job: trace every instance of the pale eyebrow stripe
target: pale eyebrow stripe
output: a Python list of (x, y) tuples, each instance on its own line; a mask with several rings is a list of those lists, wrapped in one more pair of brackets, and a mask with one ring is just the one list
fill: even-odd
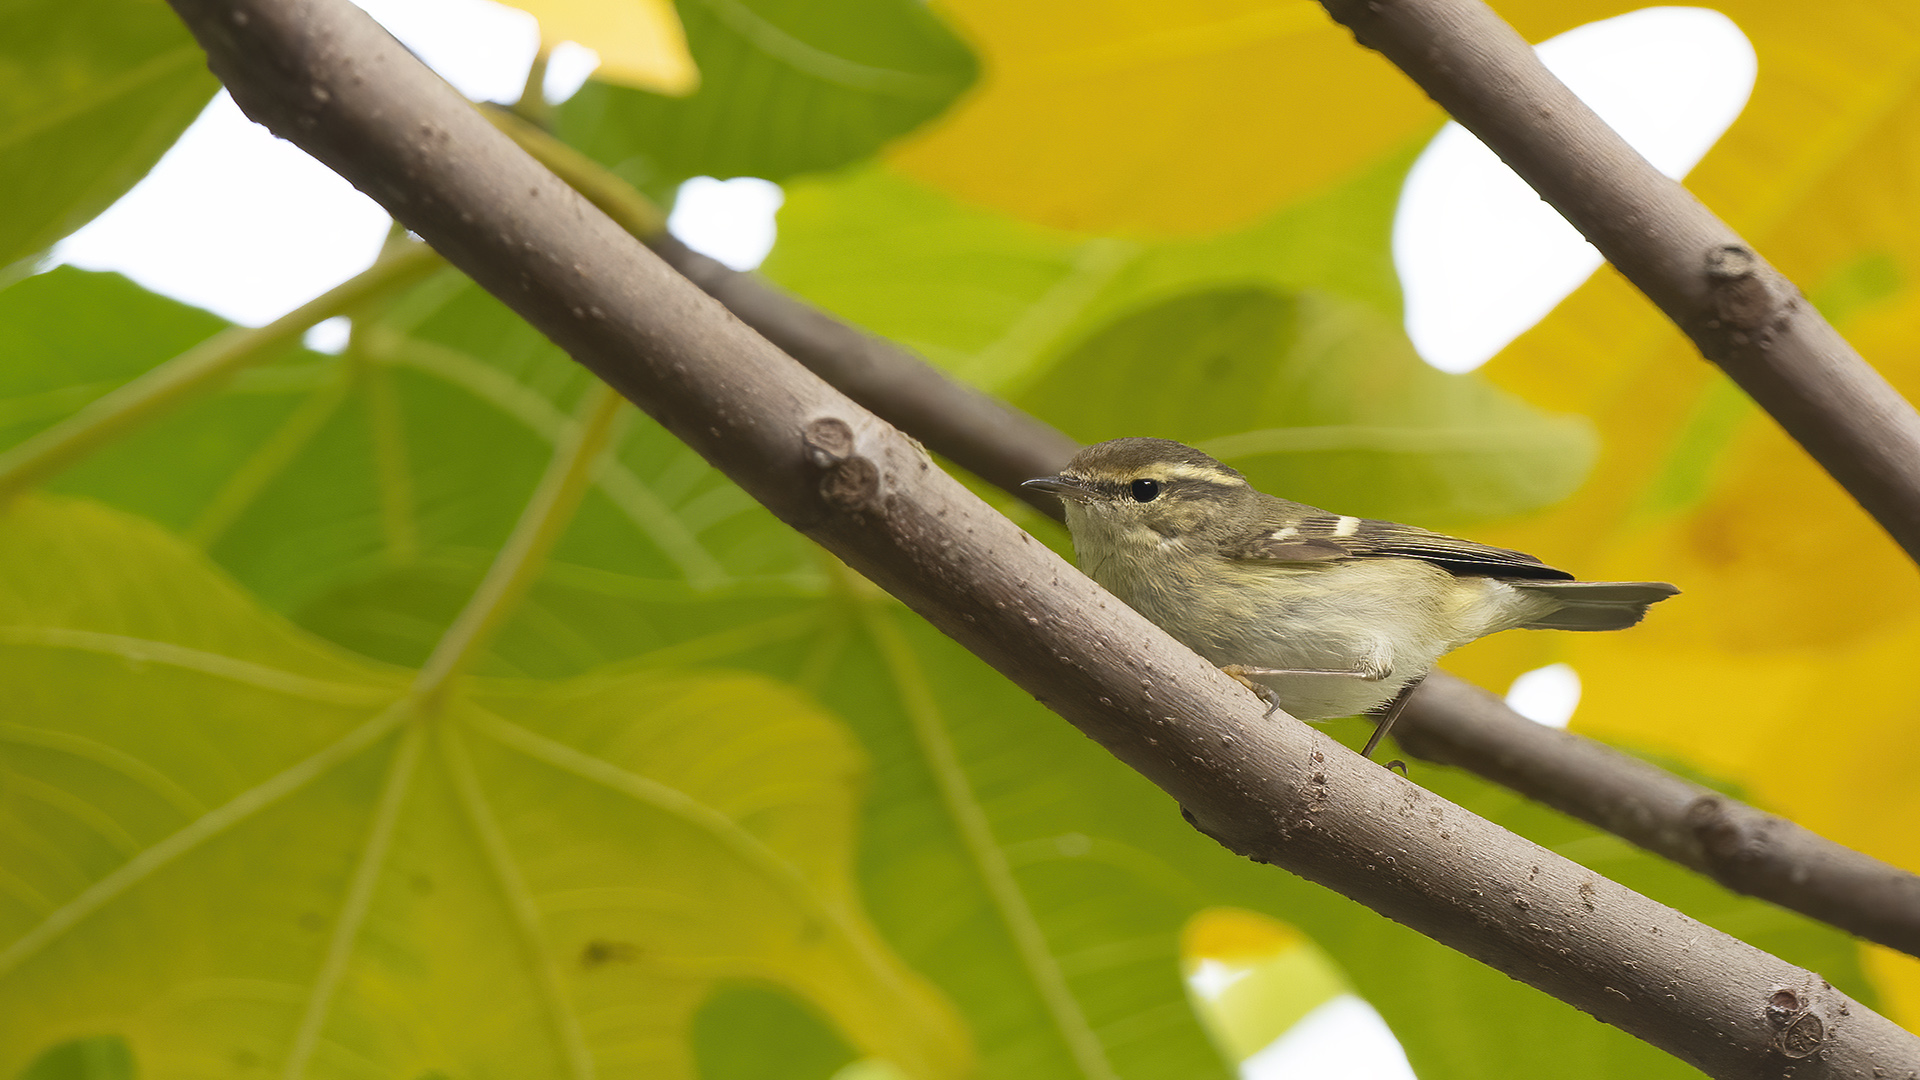
[(1221, 486), (1244, 486), (1244, 480), (1221, 469), (1205, 466), (1176, 463), (1168, 467), (1166, 475), (1171, 479), (1199, 481)]

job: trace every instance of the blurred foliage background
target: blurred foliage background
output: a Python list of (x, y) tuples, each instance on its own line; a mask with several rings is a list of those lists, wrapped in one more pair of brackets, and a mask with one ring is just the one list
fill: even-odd
[[(1322, 889), (1237, 859), (1186, 827), (1164, 795), (770, 516), (459, 274), (444, 269), (374, 290), (341, 355), (258, 347), (230, 382), (131, 431), (94, 431), (76, 464), (7, 503), (0, 526), (0, 1077), (267, 1076), (1222, 1078), (1314, 1007), (1354, 992), (1384, 1016), (1420, 1077), (1690, 1075), (1677, 1061)], [(599, 48), (602, 72), (546, 118), (555, 134), (663, 202), (686, 177), (756, 175), (788, 186), (769, 279), (1088, 440), (1147, 433), (1209, 446), (1269, 490), (1349, 512), (1468, 532), (1598, 578), (1674, 580), (1687, 592), (1631, 634), (1503, 636), (1460, 652), (1446, 666), (1497, 691), (1526, 669), (1571, 662), (1585, 689), (1574, 724), (1891, 862), (1920, 868), (1914, 727), (1920, 608), (1914, 569), (1847, 498), (1618, 277), (1605, 270), (1477, 374), (1439, 374), (1406, 341), (1388, 242), (1402, 177), (1443, 116), (1306, 0), (1028, 4), (991, 0), (582, 0), (529, 5), (550, 36)], [(86, 420), (99, 397), (231, 328), (115, 275), (34, 267), (43, 252), (135, 184), (217, 88), (191, 38), (156, 0), (7, 0), (0, 16), (0, 364), (0, 447)], [(1783, 269), (1898, 386), (1920, 384), (1912, 177), (1920, 163), (1920, 23), (1897, 0), (1727, 0), (1760, 59), (1753, 100), (1688, 184)], [(1416, 780), (1600, 872), (1802, 965), (1912, 1026), (1920, 1017), (1920, 965), (1714, 885), (1471, 777), (1416, 763)], [(1532, 41), (1629, 9), (1620, 2), (1507, 0), (1498, 7)], [(1245, 975), (1203, 1002), (1185, 975), (1210, 962)], [(498, 559), (524, 568), (524, 588), (475, 592)], [(1065, 548), (1059, 528), (988, 492), (1047, 542)], [(498, 629), (463, 652), (462, 609)], [(0, 458), (0, 490), (21, 487), (19, 452)], [(416, 700), (449, 656), (463, 674)]]

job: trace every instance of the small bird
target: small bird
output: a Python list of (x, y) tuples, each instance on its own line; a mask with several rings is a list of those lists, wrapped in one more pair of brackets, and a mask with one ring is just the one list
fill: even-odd
[(1061, 498), (1080, 565), (1096, 582), (1267, 701), (1304, 721), (1378, 712), (1380, 721), (1362, 753), (1369, 757), (1415, 688), (1443, 654), (1481, 637), (1507, 629), (1615, 630), (1635, 625), (1650, 605), (1678, 593), (1671, 584), (1652, 582), (1582, 582), (1527, 555), (1396, 523), (1334, 514), (1256, 491), (1240, 473), (1196, 449), (1165, 439), (1122, 437), (1080, 451), (1059, 475), (1024, 482)]

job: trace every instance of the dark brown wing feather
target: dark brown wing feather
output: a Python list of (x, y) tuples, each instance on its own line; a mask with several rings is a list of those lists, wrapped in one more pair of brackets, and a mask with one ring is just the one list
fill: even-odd
[(1380, 520), (1344, 518), (1305, 505), (1276, 499), (1285, 510), (1268, 518), (1292, 519), (1290, 525), (1258, 528), (1222, 548), (1222, 555), (1238, 560), (1310, 563), (1377, 557), (1417, 558), (1430, 562), (1458, 575), (1547, 580), (1573, 580), (1573, 575), (1547, 565), (1529, 555), (1440, 534), (1412, 526)]

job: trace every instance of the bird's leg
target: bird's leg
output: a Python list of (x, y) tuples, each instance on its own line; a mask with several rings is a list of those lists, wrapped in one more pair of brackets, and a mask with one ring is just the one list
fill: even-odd
[(1391, 668), (1368, 665), (1358, 669), (1299, 669), (1267, 668), (1235, 664), (1222, 667), (1222, 671), (1252, 688), (1252, 684), (1248, 683), (1248, 678), (1287, 675), (1306, 675), (1347, 677), (1367, 681), (1379, 681), (1391, 677)]
[(1381, 715), (1375, 730), (1362, 751), (1362, 756), (1370, 758), (1372, 752), (1388, 732), (1425, 676), (1421, 676), (1407, 683), (1385, 707)]
[(1266, 717), (1280, 709), (1279, 695), (1270, 687), (1252, 680), (1256, 677), (1291, 675), (1308, 675), (1346, 677), (1369, 681), (1380, 681), (1390, 676), (1391, 669), (1370, 665), (1358, 670), (1335, 669), (1281, 669), (1232, 664), (1223, 666), (1221, 670), (1247, 688), (1267, 704)]

